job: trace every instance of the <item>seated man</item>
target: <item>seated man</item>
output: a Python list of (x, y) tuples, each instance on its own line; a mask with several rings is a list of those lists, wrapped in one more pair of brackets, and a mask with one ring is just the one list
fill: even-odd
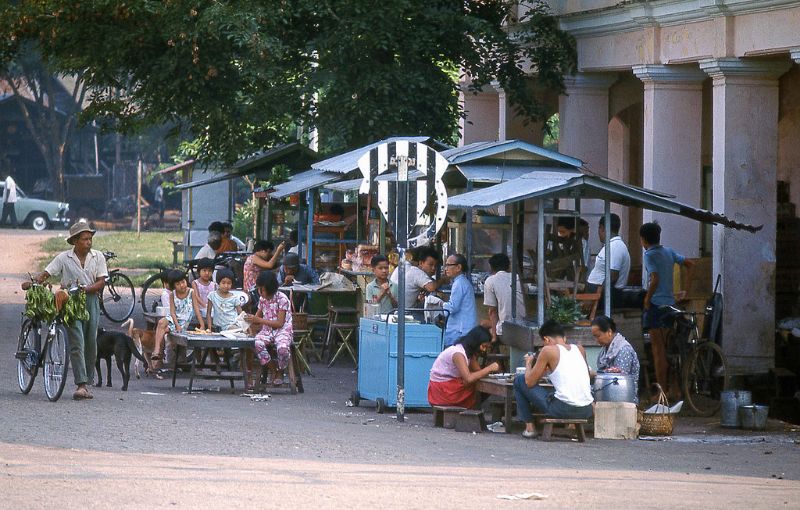
[[(517, 376), (514, 381), (514, 389), (519, 419), (526, 423), (526, 429), (523, 433), (523, 437), (530, 438), (535, 436), (533, 416), (531, 412), (531, 404), (537, 412), (553, 418), (576, 419), (588, 419), (592, 414), (593, 397), (591, 392), (589, 370), (583, 347), (579, 345), (567, 344), (563, 327), (555, 321), (548, 320), (538, 329), (544, 345), (537, 356), (525, 356), (525, 373)], [(555, 390), (538, 385), (546, 370), (550, 371), (550, 380)]]
[[(412, 262), (404, 261), (405, 265), (405, 291), (404, 296), (406, 308), (421, 308), (423, 304), (419, 296), (435, 291), (440, 284), (432, 278), (435, 273), (438, 260), (438, 256), (435, 250), (427, 246), (423, 246), (411, 249)], [(399, 280), (399, 273), (396, 268), (390, 277), (391, 283), (398, 284)]]
[[(283, 263), (278, 272), (278, 281), (281, 286), (291, 286), (296, 283), (301, 284), (320, 284), (319, 277), (313, 269), (306, 265), (300, 263), (300, 259), (297, 254), (289, 253), (284, 256)], [(294, 295), (294, 301), (295, 309), (299, 310), (306, 301), (306, 295)]]

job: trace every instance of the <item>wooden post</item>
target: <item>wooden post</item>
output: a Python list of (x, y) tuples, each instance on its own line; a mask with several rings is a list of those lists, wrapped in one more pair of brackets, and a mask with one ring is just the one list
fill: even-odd
[(141, 212), (142, 190), (142, 161), (140, 156), (138, 161), (137, 172), (137, 238), (140, 238), (141, 234)]

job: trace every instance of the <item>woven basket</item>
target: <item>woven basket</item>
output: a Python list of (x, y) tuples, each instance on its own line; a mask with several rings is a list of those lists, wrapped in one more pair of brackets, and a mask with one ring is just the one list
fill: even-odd
[(289, 296), (292, 312), (292, 326), (294, 331), (303, 331), (308, 329), (308, 314), (303, 311), (295, 311), (294, 299), (294, 295), (293, 291), (290, 291), (290, 296)]
[[(666, 413), (660, 414), (644, 413), (640, 410), (638, 413), (638, 417), (640, 425), (640, 435), (651, 436), (668, 436), (672, 434), (673, 430), (674, 415)], [(660, 385), (656, 384), (659, 392), (658, 403), (668, 407), (668, 403), (667, 398)]]

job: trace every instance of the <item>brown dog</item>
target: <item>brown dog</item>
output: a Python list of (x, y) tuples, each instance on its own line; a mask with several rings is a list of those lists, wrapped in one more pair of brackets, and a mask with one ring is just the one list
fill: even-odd
[[(148, 360), (155, 349), (155, 331), (135, 328), (132, 317), (122, 324), (123, 329), (127, 326), (128, 334), (133, 340), (140, 353)], [(138, 380), (143, 365), (137, 358), (134, 363), (134, 374)], [(148, 373), (151, 369), (147, 368), (144, 373)]]

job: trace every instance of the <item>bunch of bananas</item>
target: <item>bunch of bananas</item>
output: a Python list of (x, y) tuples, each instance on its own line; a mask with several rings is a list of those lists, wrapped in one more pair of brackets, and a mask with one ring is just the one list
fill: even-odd
[(26, 292), (26, 305), (24, 315), (32, 319), (47, 322), (52, 322), (57, 315), (57, 310), (53, 293), (46, 287), (42, 285), (31, 285)]
[(72, 326), (76, 320), (83, 321), (89, 320), (89, 314), (86, 308), (86, 294), (83, 289), (71, 294), (64, 307), (63, 312), (63, 318), (65, 325)]

